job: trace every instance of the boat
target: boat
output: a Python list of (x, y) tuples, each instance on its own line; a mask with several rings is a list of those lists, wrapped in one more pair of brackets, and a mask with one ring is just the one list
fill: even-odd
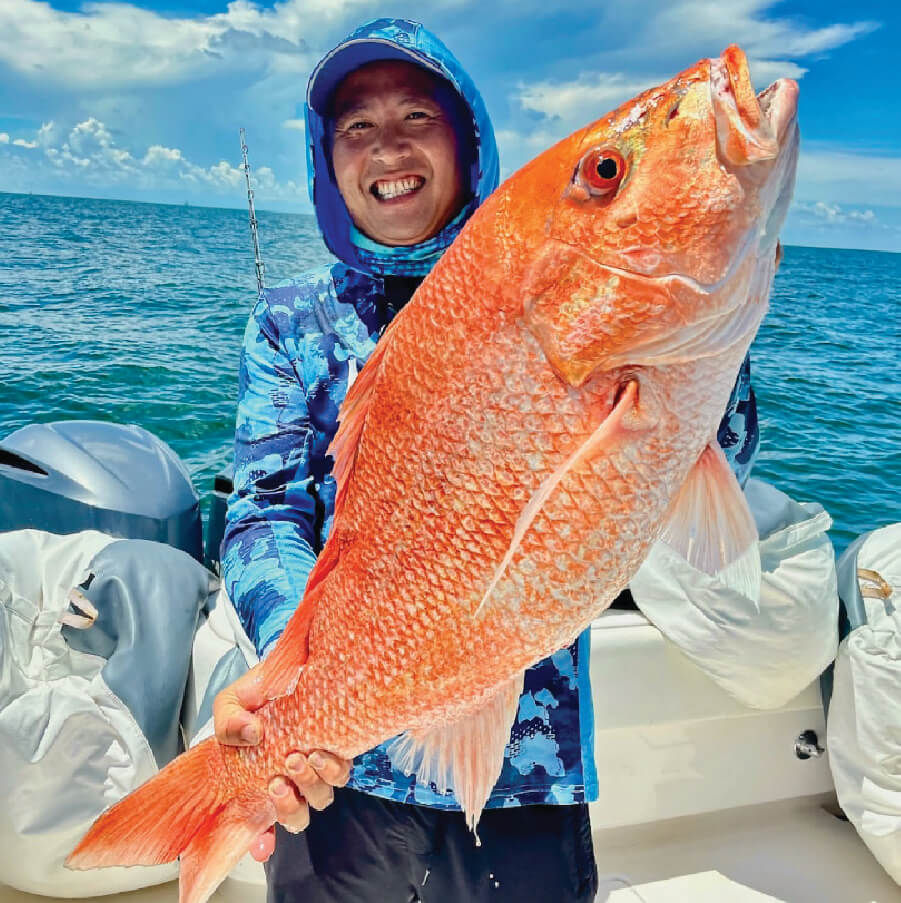
[[(601, 884), (597, 900), (613, 903), (890, 903), (901, 899), (901, 890), (875, 859), (839, 807), (829, 765), (822, 688), (817, 680), (779, 709), (761, 710), (744, 706), (711, 679), (638, 610), (608, 609), (591, 626), (591, 676), (599, 801), (590, 805), (594, 846)], [(26, 427), (0, 443), (0, 532), (26, 528), (64, 532), (98, 530), (175, 545), (215, 572), (225, 501), (231, 488), (228, 473), (217, 476), (205, 550), (200, 540), (199, 498), (173, 451), (141, 428), (77, 421)], [(74, 896), (120, 903), (175, 903), (179, 891), (170, 871), (167, 882), (109, 895), (87, 895), (60, 882), (60, 896), (0, 885), (0, 903), (59, 903)], [(247, 855), (211, 898), (219, 903), (265, 903), (264, 869)]]

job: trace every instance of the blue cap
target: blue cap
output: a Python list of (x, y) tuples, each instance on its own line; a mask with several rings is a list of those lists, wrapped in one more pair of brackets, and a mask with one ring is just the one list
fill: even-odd
[[(482, 98), (469, 76), (447, 47), (421, 24), (410, 20), (383, 18), (364, 23), (321, 60), (310, 77), (305, 108), (307, 147), (308, 186), (324, 241), (333, 254), (351, 267), (374, 276), (391, 275), (425, 276), (454, 239), (472, 212), (497, 187), (499, 174), (497, 150), (492, 126)], [(356, 231), (334, 178), (331, 163), (328, 107), (333, 93), (343, 78), (364, 64), (384, 60), (396, 60), (413, 63), (441, 78), (467, 108), (473, 131), (475, 158), (470, 162), (468, 184), (472, 199), (454, 220), (437, 235), (415, 246), (401, 247), (377, 245)]]
[(307, 105), (322, 116), (327, 115), (327, 108), (333, 92), (345, 77), (367, 63), (382, 61), (399, 61), (412, 63), (428, 70), (446, 80), (447, 74), (429, 57), (413, 48), (407, 49), (388, 39), (373, 37), (365, 37), (350, 40), (340, 45), (322, 59), (312, 73), (308, 84)]

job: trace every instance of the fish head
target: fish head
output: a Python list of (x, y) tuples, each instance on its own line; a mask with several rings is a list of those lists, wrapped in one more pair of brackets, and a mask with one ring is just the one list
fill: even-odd
[(709, 352), (712, 344), (734, 341), (744, 330), (753, 332), (762, 317), (777, 262), (778, 236), (792, 193), (798, 152), (797, 83), (781, 79), (759, 94), (754, 91), (743, 51), (732, 45), (719, 58), (703, 60), (661, 86), (647, 91), (560, 143), (523, 170), (525, 195), (536, 200), (540, 191), (554, 206), (534, 228), (544, 232), (524, 272), (525, 317), (556, 371), (572, 385), (582, 384), (596, 369), (609, 369), (628, 363), (657, 363)]

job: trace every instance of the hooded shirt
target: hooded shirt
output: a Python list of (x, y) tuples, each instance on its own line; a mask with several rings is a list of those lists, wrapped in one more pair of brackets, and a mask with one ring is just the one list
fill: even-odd
[[(386, 327), (459, 232), (466, 220), (497, 186), (499, 166), (493, 129), (481, 96), (457, 60), (439, 40), (419, 24), (399, 19), (378, 19), (359, 28), (322, 60), (311, 76), (306, 105), (308, 184), (323, 239), (338, 261), (261, 292), (248, 323), (240, 361), (234, 487), (229, 503), (221, 560), (224, 585), (261, 657), (272, 647), (303, 595), (307, 579), (332, 527), (336, 487), (326, 451), (337, 429), (339, 405)], [(403, 59), (428, 69), (452, 87), (468, 111), (474, 144), (468, 169), (471, 197), (459, 214), (431, 239), (411, 247), (385, 247), (356, 230), (336, 185), (330, 159), (328, 105), (330, 94), (347, 73), (376, 59)], [(573, 643), (528, 670), (500, 776), (487, 804), (488, 808), (538, 803), (583, 803), (597, 798), (588, 661), (590, 642), (588, 630)], [(384, 744), (354, 759), (348, 786), (389, 799), (458, 810), (452, 791), (442, 792), (394, 769)], [(721, 428), (728, 458), (741, 455), (749, 471), (757, 441), (744, 428), (753, 399), (746, 365)]]

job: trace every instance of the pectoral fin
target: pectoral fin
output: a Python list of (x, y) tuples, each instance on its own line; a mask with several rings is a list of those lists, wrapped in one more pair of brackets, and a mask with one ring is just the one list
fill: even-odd
[(718, 575), (723, 582), (755, 601), (759, 596), (761, 572), (756, 525), (740, 487), (719, 445), (713, 442), (705, 448), (675, 499), (660, 537), (694, 567), (711, 575)]
[(631, 379), (624, 387), (612, 411), (582, 444), (542, 482), (520, 514), (506, 554), (497, 567), (490, 583), (475, 613), (477, 617), (490, 610), (490, 601), (494, 591), (520, 546), (524, 537), (547, 500), (568, 472), (607, 451), (611, 443), (620, 433), (624, 416), (634, 407), (638, 394), (638, 384)]

